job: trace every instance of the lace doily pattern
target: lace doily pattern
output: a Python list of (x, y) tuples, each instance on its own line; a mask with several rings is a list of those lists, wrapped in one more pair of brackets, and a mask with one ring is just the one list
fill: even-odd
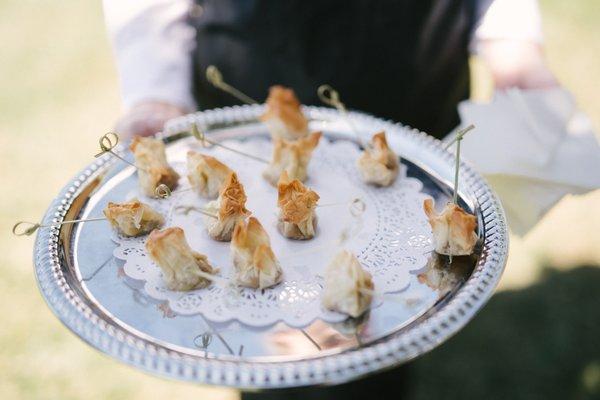
[[(85, 291), (73, 270), (65, 261), (65, 234), (70, 234), (69, 226), (39, 229), (34, 248), (35, 272), (40, 292), (53, 312), (73, 333), (98, 350), (124, 363), (160, 376), (198, 383), (249, 389), (275, 389), (344, 382), (406, 362), (439, 346), (468, 323), (490, 298), (502, 275), (508, 254), (508, 231), (503, 210), (497, 197), (483, 179), (465, 161), (461, 161), (461, 186), (464, 191), (463, 199), (472, 202), (477, 211), (482, 231), (482, 252), (468, 281), (443, 304), (437, 304), (426, 316), (405, 329), (396, 330), (381, 340), (341, 352), (300, 359), (286, 357), (265, 360), (242, 357), (231, 358), (223, 356), (207, 357), (205, 352), (173, 347), (154, 336), (150, 329), (135, 330), (123, 325), (111, 315), (106, 313)], [(412, 160), (427, 166), (434, 175), (448, 181), (452, 180), (454, 165), (453, 154), (446, 151), (438, 141), (417, 130), (356, 112), (348, 112), (355, 123), (366, 131), (386, 130), (394, 147), (400, 150)], [(46, 224), (64, 221), (70, 211), (79, 209), (75, 202), (93, 182), (107, 173), (115, 163), (113, 158), (106, 154), (87, 166), (63, 188), (49, 206), (42, 221)], [(252, 105), (204, 111), (174, 119), (164, 128), (168, 139), (188, 129), (192, 122), (208, 125), (231, 126), (255, 124), (256, 118), (264, 112), (264, 105)], [(314, 125), (343, 137), (351, 138), (352, 134), (336, 110), (312, 106), (303, 108)]]
[[(355, 164), (360, 152), (353, 142), (323, 140), (315, 152), (309, 168), (309, 180), (305, 183), (321, 196), (320, 206), (317, 210), (319, 224), (317, 236), (310, 241), (294, 241), (283, 238), (276, 229), (277, 215), (276, 201), (277, 191), (261, 177), (263, 164), (217, 147), (207, 149), (199, 147), (193, 149), (215, 156), (238, 173), (248, 195), (247, 207), (261, 222), (270, 235), (273, 249), (284, 270), (284, 281), (275, 287), (264, 290), (228, 287), (214, 283), (207, 288), (183, 292), (170, 291), (165, 286), (160, 268), (146, 255), (145, 238), (127, 238), (114, 236), (118, 246), (113, 253), (116, 257), (125, 261), (124, 270), (127, 276), (145, 282), (145, 291), (152, 298), (167, 302), (175, 313), (189, 315), (201, 313), (207, 319), (216, 322), (237, 321), (255, 327), (267, 326), (280, 321), (295, 327), (305, 326), (318, 318), (328, 322), (340, 322), (347, 316), (325, 310), (319, 305), (323, 285), (322, 274), (329, 261), (340, 248), (339, 239), (344, 233), (349, 235), (342, 247), (354, 252), (364, 266), (373, 276), (377, 293), (390, 293), (405, 290), (409, 283), (410, 272), (423, 267), (431, 250), (430, 230), (421, 207), (426, 196), (421, 191), (422, 185), (418, 180), (401, 175), (393, 185), (387, 188), (378, 188), (366, 185), (361, 180)], [(221, 276), (233, 281), (234, 272), (229, 252), (229, 243), (216, 242), (209, 238), (205, 230), (201, 215), (193, 211), (181, 212), (182, 206), (203, 206), (208, 202), (187, 187), (184, 151), (169, 155), (175, 168), (182, 175), (181, 188), (166, 200), (144, 198), (134, 191), (130, 195), (140, 197), (165, 215), (167, 226), (178, 226), (184, 229), (188, 241), (193, 249), (207, 255), (212, 264), (220, 269)], [(261, 137), (243, 142), (228, 140), (227, 145), (264, 158), (270, 158), (271, 142)], [(350, 214), (350, 204), (354, 198), (360, 198), (366, 205), (365, 212), (358, 218)]]

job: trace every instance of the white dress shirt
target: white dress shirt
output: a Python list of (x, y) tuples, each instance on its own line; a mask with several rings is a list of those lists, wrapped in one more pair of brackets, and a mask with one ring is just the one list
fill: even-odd
[[(201, 7), (193, 5), (192, 0), (103, 0), (107, 28), (113, 47), (120, 80), (121, 96), (126, 110), (138, 103), (152, 100), (168, 102), (193, 111), (196, 107), (192, 92), (192, 63), (191, 54), (194, 44), (194, 29), (186, 23), (189, 12), (201, 13)], [(537, 0), (486, 0), (480, 2), (482, 18), (475, 31), (470, 50), (476, 52), (481, 41), (503, 39), (542, 42), (541, 20)]]

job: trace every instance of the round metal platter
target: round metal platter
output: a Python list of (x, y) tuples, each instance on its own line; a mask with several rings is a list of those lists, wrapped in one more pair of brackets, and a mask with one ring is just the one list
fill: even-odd
[[(115, 246), (108, 223), (64, 225), (59, 228), (42, 228), (37, 235), (34, 253), (35, 269), (40, 289), (51, 309), (67, 327), (93, 347), (125, 363), (155, 374), (188, 381), (248, 389), (267, 389), (341, 383), (406, 362), (440, 345), (468, 322), (493, 293), (505, 265), (508, 249), (508, 237), (505, 218), (499, 201), (484, 180), (465, 162), (460, 167), (461, 184), (459, 193), (462, 206), (477, 216), (480, 241), (471, 257), (454, 257), (451, 264), (447, 258), (433, 255), (420, 271), (413, 274), (409, 288), (398, 295), (402, 300), (386, 301), (359, 319), (336, 324), (316, 320), (304, 328), (292, 328), (282, 322), (259, 328), (246, 326), (237, 322), (211, 323), (199, 315), (176, 315), (144, 293), (143, 286), (122, 273), (122, 262), (112, 256)], [(385, 130), (391, 147), (399, 154), (409, 176), (423, 182), (423, 191), (441, 204), (451, 199), (454, 161), (453, 154), (443, 149), (440, 142), (416, 130), (359, 113), (351, 113), (352, 120), (367, 141), (374, 132)], [(132, 175), (131, 167), (107, 154), (86, 168), (64, 188), (48, 209), (43, 221), (47, 224), (100, 213), (108, 194), (117, 195), (126, 185), (123, 176)], [(207, 129), (212, 140), (241, 140), (256, 135), (267, 135), (266, 128), (255, 119), (263, 112), (263, 106), (242, 106), (201, 112), (170, 121), (162, 135), (167, 145), (167, 152), (180, 151), (195, 139), (184, 133), (194, 121)], [(304, 107), (311, 129), (323, 131), (326, 140), (357, 140), (346, 121), (334, 110), (317, 107)]]

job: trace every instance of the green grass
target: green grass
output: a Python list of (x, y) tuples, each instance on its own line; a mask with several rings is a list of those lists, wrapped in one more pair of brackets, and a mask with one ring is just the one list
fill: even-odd
[[(102, 356), (68, 332), (50, 312), (39, 295), (32, 273), (31, 262), (32, 238), (12, 238), (9, 232), (13, 222), (22, 219), (35, 220), (41, 217), (47, 205), (66, 181), (91, 159), (96, 150), (98, 137), (111, 128), (119, 113), (117, 81), (103, 25), (100, 3), (94, 1), (2, 0), (0, 4), (0, 35), (3, 39), (0, 66), (0, 179), (3, 194), (0, 198), (0, 311), (4, 318), (0, 327), (0, 399), (106, 399), (190, 398), (214, 399), (237, 398), (234, 391), (193, 386), (151, 377)], [(595, 193), (581, 198), (566, 199), (524, 240), (513, 239), (511, 258), (502, 284), (504, 288), (524, 287), (538, 281), (543, 261), (564, 269), (581, 263), (600, 264), (600, 239), (596, 231), (600, 223), (600, 193)], [(577, 1), (542, 0), (548, 44), (548, 61), (563, 83), (574, 92), (581, 105), (600, 127), (600, 26), (596, 23), (600, 18), (597, 0)], [(596, 371), (592, 364), (587, 374), (593, 382)], [(491, 307), (481, 315), (493, 315)]]

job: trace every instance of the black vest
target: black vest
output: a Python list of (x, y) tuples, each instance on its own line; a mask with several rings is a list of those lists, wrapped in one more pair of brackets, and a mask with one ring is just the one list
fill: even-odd
[(409, 125), (440, 138), (458, 124), (457, 103), (469, 96), (468, 46), (475, 21), (476, 0), (207, 0), (198, 2), (204, 11), (191, 22), (197, 27), (197, 46), (194, 57), (194, 79), (195, 95), (201, 109), (240, 104), (235, 98), (212, 87), (205, 79), (204, 72), (208, 65), (214, 64), (221, 70), (227, 82), (259, 101), (264, 101), (270, 85), (280, 84), (293, 88), (303, 104), (320, 105), (316, 92), (318, 86), (326, 82), (338, 90), (343, 101), (349, 107)]

